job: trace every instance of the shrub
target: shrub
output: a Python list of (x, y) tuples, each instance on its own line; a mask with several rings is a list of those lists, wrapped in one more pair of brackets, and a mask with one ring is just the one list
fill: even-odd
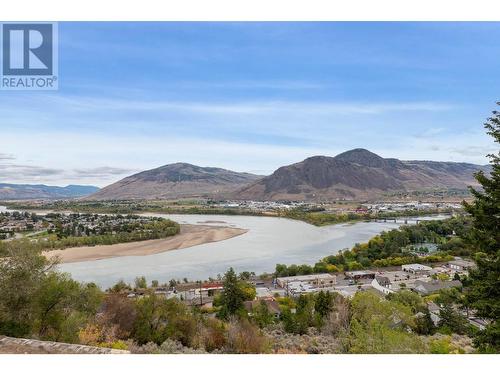
[(225, 349), (228, 353), (255, 354), (268, 352), (269, 348), (269, 345), (265, 337), (258, 328), (252, 325), (248, 320), (244, 319), (231, 318), (227, 333), (227, 341)]

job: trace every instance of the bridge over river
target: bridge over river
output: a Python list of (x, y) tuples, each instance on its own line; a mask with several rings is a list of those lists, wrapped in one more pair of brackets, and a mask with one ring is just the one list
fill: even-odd
[[(423, 221), (430, 220), (436, 220), (436, 217), (389, 217), (385, 218), (381, 218), (370, 220), (374, 222), (385, 223), (408, 224), (417, 224)], [(440, 219), (444, 219), (447, 217), (443, 217)]]

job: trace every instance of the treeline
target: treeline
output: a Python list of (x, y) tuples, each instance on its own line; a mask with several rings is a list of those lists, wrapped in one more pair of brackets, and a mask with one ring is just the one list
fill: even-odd
[[(357, 244), (350, 250), (344, 250), (335, 255), (327, 256), (313, 266), (309, 265), (288, 265), (280, 264), (276, 265), (275, 275), (280, 277), (287, 276), (303, 275), (326, 272), (338, 272), (359, 270), (371, 267), (386, 267), (418, 262), (423, 263), (429, 263), (444, 262), (453, 259), (453, 255), (471, 255), (473, 249), (458, 236), (466, 236), (471, 224), (470, 219), (466, 217), (458, 217), (442, 220), (424, 221), (415, 225), (402, 226), (401, 228), (383, 232), (369, 240), (367, 243)], [(404, 248), (411, 244), (418, 244), (428, 242), (437, 244), (439, 251), (434, 254), (423, 257), (419, 257), (403, 252)]]
[(393, 212), (369, 213), (358, 213), (354, 212), (342, 213), (330, 213), (320, 210), (298, 209), (292, 209), (288, 210), (282, 210), (278, 211), (278, 216), (303, 221), (316, 226), (323, 226), (350, 222), (402, 217), (410, 217), (430, 215), (450, 213), (454, 210), (448, 209), (408, 210)]
[(159, 203), (144, 201), (145, 202), (129, 201), (86, 202), (75, 202), (57, 201), (44, 204), (34, 204), (19, 202), (0, 202), (0, 205), (4, 205), (13, 210), (29, 210), (38, 209), (43, 210), (48, 209), (58, 211), (70, 210), (76, 212), (86, 213), (113, 214), (129, 215), (142, 212), (151, 212), (163, 214), (195, 214), (218, 215), (268, 216), (270, 214), (254, 210), (238, 208), (229, 208), (213, 207), (193, 204), (191, 203), (184, 206), (177, 202)]
[(371, 215), (367, 213), (366, 214), (348, 213), (327, 213), (320, 211), (312, 211), (300, 209), (293, 209), (289, 210), (280, 210), (278, 216), (287, 218), (297, 220), (303, 221), (313, 225), (318, 226), (330, 225), (354, 221), (367, 220), (374, 219)]
[(303, 221), (316, 226), (332, 225), (349, 222), (380, 219), (400, 217), (412, 217), (426, 215), (449, 214), (455, 211), (451, 209), (408, 210), (395, 212), (365, 213), (350, 212), (346, 213), (326, 213), (323, 208), (306, 208), (280, 209), (272, 212), (238, 208), (223, 208), (191, 203), (184, 206), (176, 202), (123, 201), (91, 202), (75, 202), (57, 201), (39, 205), (14, 202), (7, 202), (1, 203), (12, 209), (26, 210), (39, 209), (47, 209), (59, 211), (66, 210), (71, 210), (76, 212), (108, 214), (131, 214), (141, 212), (152, 212), (164, 214), (190, 214), (223, 215), (266, 216), (276, 216)]
[(73, 247), (107, 245), (164, 238), (178, 234), (180, 231), (180, 225), (173, 221), (165, 219), (161, 219), (137, 226), (132, 230), (107, 234), (101, 235), (75, 236), (60, 237), (56, 234), (51, 234), (45, 237), (37, 239), (16, 239), (8, 241), (0, 241), (0, 256), (6, 256), (10, 250), (21, 246), (24, 248), (36, 251), (59, 249), (63, 249)]

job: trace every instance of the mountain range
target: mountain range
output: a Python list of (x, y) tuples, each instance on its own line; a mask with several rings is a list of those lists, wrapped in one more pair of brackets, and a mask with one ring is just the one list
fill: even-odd
[(186, 197), (201, 197), (258, 200), (323, 200), (346, 199), (365, 199), (376, 198), (391, 192), (403, 192), (424, 191), (440, 189), (465, 189), (469, 186), (477, 186), (473, 174), (481, 170), (489, 172), (489, 166), (484, 166), (466, 163), (425, 161), (404, 161), (392, 158), (383, 158), (376, 154), (364, 149), (355, 149), (340, 154), (334, 157), (324, 156), (314, 156), (297, 163), (281, 167), (272, 174), (266, 177), (247, 173), (235, 172), (219, 168), (201, 167), (184, 163), (171, 164), (132, 175), (102, 189), (86, 198), (90, 200), (159, 199), (170, 199)]
[(489, 172), (491, 167), (465, 163), (426, 161), (404, 161), (392, 158), (384, 158), (365, 149), (355, 149), (340, 154), (334, 157), (324, 156), (314, 156), (297, 163), (281, 167), (268, 176), (237, 172), (219, 168), (197, 166), (185, 163), (176, 163), (145, 171), (132, 175), (101, 189), (94, 186), (68, 185), (64, 187), (41, 185), (14, 184), (0, 183), (0, 200), (84, 198), (90, 200), (169, 199), (199, 197), (228, 199), (263, 200), (329, 200), (346, 199), (350, 200), (371, 199), (390, 193), (454, 189), (464, 190), (469, 186), (478, 186), (473, 174), (481, 170)]
[(271, 175), (263, 178), (235, 192), (233, 196), (241, 199), (264, 200), (321, 200), (344, 199), (366, 199), (379, 197), (389, 192), (406, 192), (442, 189), (465, 189), (469, 186), (478, 186), (473, 174), (481, 170), (488, 171), (490, 167), (464, 163), (425, 161), (403, 161), (391, 158), (383, 158), (365, 149), (354, 149), (333, 157), (321, 156), (310, 157), (301, 162), (279, 168)]
[(92, 200), (117, 200), (140, 199), (169, 199), (202, 196), (219, 197), (226, 196), (236, 190), (263, 177), (254, 174), (234, 172), (225, 169), (209, 167), (201, 167), (185, 163), (174, 163), (154, 169), (141, 172), (125, 178), (102, 189), (88, 198)]
[(64, 187), (41, 185), (17, 184), (0, 183), (0, 199), (5, 200), (39, 199), (58, 199), (82, 197), (94, 193), (100, 189), (94, 186), (74, 185), (69, 185)]

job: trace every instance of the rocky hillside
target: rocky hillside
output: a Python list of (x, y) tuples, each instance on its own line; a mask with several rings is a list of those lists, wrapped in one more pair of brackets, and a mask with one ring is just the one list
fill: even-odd
[(138, 199), (165, 199), (174, 198), (208, 196), (212, 197), (222, 195), (240, 188), (262, 177), (247, 173), (240, 173), (219, 168), (201, 167), (185, 163), (174, 163), (132, 175), (102, 189), (88, 198), (90, 200), (115, 200)]
[(235, 192), (232, 197), (240, 199), (265, 200), (308, 200), (331, 199), (365, 199), (381, 196), (389, 192), (412, 191), (419, 191), (435, 189), (464, 189), (471, 185), (476, 186), (473, 174), (482, 169), (487, 171), (488, 167), (464, 163), (421, 161), (402, 161), (397, 159), (383, 158), (365, 149), (354, 149), (333, 157), (321, 156), (310, 157), (301, 162), (280, 168), (271, 175), (261, 179)]

